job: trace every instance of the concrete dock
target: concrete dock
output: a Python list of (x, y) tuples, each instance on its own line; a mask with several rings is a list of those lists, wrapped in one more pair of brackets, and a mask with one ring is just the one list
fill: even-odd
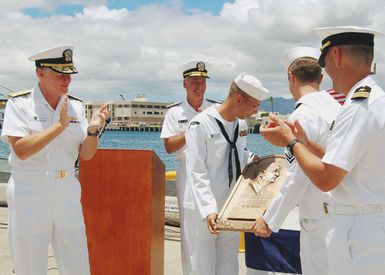
[[(165, 226), (165, 252), (164, 275), (177, 275), (182, 274), (181, 260), (180, 255), (180, 233), (179, 228), (175, 227)], [(8, 212), (6, 207), (0, 207), (0, 275), (10, 275), (14, 274), (11, 256), (8, 246), (7, 240)], [(59, 275), (55, 260), (55, 256), (50, 246), (49, 250), (47, 275)], [(246, 268), (244, 262), (244, 254), (239, 252), (239, 258), (240, 270), (239, 275), (246, 275)]]

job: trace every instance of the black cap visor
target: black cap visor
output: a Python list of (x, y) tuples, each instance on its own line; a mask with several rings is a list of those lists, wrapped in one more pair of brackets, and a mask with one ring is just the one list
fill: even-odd
[(325, 60), (326, 54), (329, 48), (328, 48), (324, 50), (323, 50), (318, 60), (318, 64), (323, 68), (324, 68), (326, 64)]

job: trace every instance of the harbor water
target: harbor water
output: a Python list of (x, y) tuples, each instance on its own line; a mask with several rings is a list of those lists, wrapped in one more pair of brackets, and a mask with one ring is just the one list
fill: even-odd
[[(160, 137), (160, 132), (140, 132), (118, 131), (106, 131), (101, 138), (100, 143), (100, 148), (123, 149), (136, 149), (153, 150), (165, 164), (167, 171), (176, 169), (177, 164), (174, 158), (174, 154), (168, 155), (164, 148), (163, 141)], [(248, 134), (247, 139), (248, 145), (248, 149), (252, 152), (262, 156), (274, 154), (283, 154), (283, 149), (269, 144), (258, 134)], [(10, 149), (9, 145), (1, 141), (0, 144), (0, 158), (4, 159), (9, 157)]]

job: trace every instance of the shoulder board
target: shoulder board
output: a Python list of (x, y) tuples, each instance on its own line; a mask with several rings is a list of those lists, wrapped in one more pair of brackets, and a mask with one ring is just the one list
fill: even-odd
[(368, 98), (371, 90), (371, 87), (367, 86), (362, 86), (358, 88), (357, 88), (354, 93), (351, 99), (353, 100), (366, 99)]
[(68, 98), (82, 102), (84, 102), (82, 100), (74, 96), (70, 95), (68, 95)]
[(24, 90), (16, 92), (9, 94), (8, 95), (9, 98), (15, 98), (26, 95), (30, 94), (32, 91), (32, 89), (26, 89), (28, 90)]
[(183, 101), (178, 101), (180, 102), (173, 103), (169, 105), (166, 106), (167, 109), (172, 107), (180, 105), (182, 102)]
[(206, 101), (213, 103), (217, 103), (222, 104), (223, 102), (215, 100), (210, 99), (206, 99)]

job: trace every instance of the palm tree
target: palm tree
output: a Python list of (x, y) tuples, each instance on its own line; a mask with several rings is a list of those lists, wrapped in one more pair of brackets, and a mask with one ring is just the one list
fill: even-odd
[(268, 98), (268, 100), (271, 105), (271, 112), (274, 112), (274, 100), (272, 96)]

